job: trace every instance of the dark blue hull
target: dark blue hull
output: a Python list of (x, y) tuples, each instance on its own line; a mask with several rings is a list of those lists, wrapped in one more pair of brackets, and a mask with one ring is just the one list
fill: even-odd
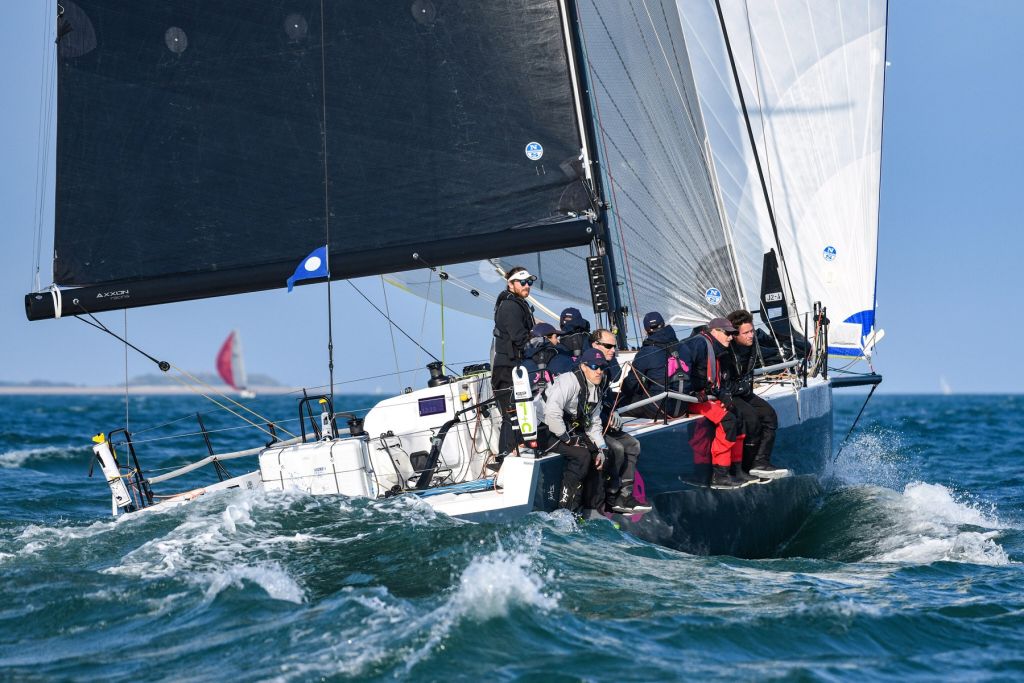
[(613, 516), (622, 529), (643, 539), (693, 554), (723, 554), (747, 558), (771, 557), (796, 532), (819, 501), (822, 492), (821, 479), (832, 445), (832, 411), (830, 387), (825, 383), (801, 390), (800, 395), (786, 395), (770, 400), (779, 415), (780, 423), (773, 459), (774, 464), (791, 469), (792, 476), (735, 490), (712, 490), (705, 485), (707, 470), (694, 465), (694, 445), (700, 445), (700, 421), (642, 437), (643, 449), (639, 464), (647, 498), (655, 509), (646, 515)]

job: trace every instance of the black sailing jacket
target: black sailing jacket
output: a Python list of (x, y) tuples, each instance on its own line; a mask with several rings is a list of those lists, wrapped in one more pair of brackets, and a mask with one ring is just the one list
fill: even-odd
[(495, 340), (495, 348), (494, 367), (513, 367), (522, 361), (525, 348), (530, 340), (530, 333), (535, 323), (529, 303), (507, 290), (498, 295), (495, 307), (495, 325), (493, 333)]

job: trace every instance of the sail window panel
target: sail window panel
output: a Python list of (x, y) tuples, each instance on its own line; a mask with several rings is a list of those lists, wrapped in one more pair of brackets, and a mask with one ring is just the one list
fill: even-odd
[(604, 165), (606, 194), (614, 205), (609, 217), (628, 284), (625, 298), (639, 315), (654, 309), (681, 324), (703, 321), (738, 308), (741, 299), (725, 226), (718, 209), (713, 181), (703, 147), (706, 136), (675, 3), (668, 0), (606, 3), (588, 0), (579, 3), (588, 71), (598, 127), (598, 148)]
[[(586, 242), (584, 228), (566, 226), (566, 216), (589, 208), (576, 171), (580, 145), (556, 0), (513, 0), (499, 4), (470, 2), (289, 2), (251, 1), (136, 3), (111, 0), (81, 0), (65, 12), (75, 24), (59, 45), (58, 165), (54, 281), (66, 286), (188, 277), (215, 285), (191, 285), (187, 293), (167, 294), (169, 300), (280, 286), (309, 250), (331, 239), (332, 276), (401, 270), (416, 264), (411, 253), (434, 243), (449, 245), (452, 258), (480, 258), (493, 246), (513, 254), (520, 233), (549, 247)], [(530, 159), (525, 148), (531, 141), (542, 145), (543, 154)]]

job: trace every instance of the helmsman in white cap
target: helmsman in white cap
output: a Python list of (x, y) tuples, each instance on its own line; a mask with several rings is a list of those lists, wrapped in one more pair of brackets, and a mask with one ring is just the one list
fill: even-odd
[(514, 429), (516, 416), (512, 392), (513, 381), (512, 376), (513, 369), (523, 361), (525, 349), (531, 337), (531, 331), (535, 324), (531, 307), (526, 300), (536, 279), (523, 267), (518, 266), (509, 270), (506, 276), (507, 288), (498, 295), (494, 310), (494, 356), (492, 366), (491, 384), (502, 414), (502, 426), (499, 441), (499, 461), (516, 448)]

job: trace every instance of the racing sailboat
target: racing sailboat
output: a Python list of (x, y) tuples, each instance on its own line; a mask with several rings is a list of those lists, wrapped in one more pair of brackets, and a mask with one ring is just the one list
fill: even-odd
[(216, 367), (219, 375), (227, 385), (238, 392), (240, 397), (246, 399), (255, 398), (256, 393), (248, 387), (248, 378), (245, 368), (240, 336), (237, 330), (233, 330), (222, 345), (216, 357)]
[[(658, 309), (669, 323), (687, 329), (740, 307), (754, 309), (784, 361), (764, 369), (758, 391), (775, 406), (781, 420), (775, 459), (795, 475), (739, 491), (715, 491), (695, 481), (701, 417), (625, 421), (644, 444), (640, 468), (653, 512), (621, 521), (633, 534), (683, 550), (750, 556), (768, 555), (798, 527), (820, 493), (819, 477), (831, 450), (832, 407), (826, 294), (799, 255), (808, 247), (801, 203), (780, 217), (765, 189), (771, 232), (745, 213), (763, 176), (726, 163), (717, 149), (735, 143), (756, 159), (770, 146), (781, 159), (789, 142), (781, 135), (717, 142), (717, 128), (750, 117), (744, 106), (710, 120), (713, 87), (700, 84), (700, 64), (685, 28), (688, 9), (669, 0), (551, 0), (292, 3), (253, 2), (129, 4), (121, 0), (61, 2), (54, 42), (58, 60), (57, 183), (52, 287), (25, 296), (28, 318), (86, 317), (106, 311), (284, 287), (313, 249), (324, 249), (324, 275), (301, 284), (385, 274), (395, 283), (450, 306), (489, 315), (500, 274), (521, 263), (538, 276), (537, 310), (552, 311), (564, 303), (588, 306), (596, 324), (614, 330), (625, 363), (637, 352), (643, 312)], [(498, 481), (486, 466), (496, 454), (499, 423), (485, 364), (454, 369), (436, 361), (427, 386), (381, 401), (365, 414), (335, 411), (333, 394), (302, 396), (296, 420), (269, 420), (237, 404), (237, 412), (270, 443), (231, 453), (215, 453), (170, 472), (148, 477), (127, 429), (115, 428), (96, 437), (94, 453), (111, 490), (113, 514), (134, 513), (227, 489), (302, 489), (313, 495), (417, 496), (441, 512), (473, 521), (497, 521), (555, 508), (562, 456), (528, 451), (504, 461)], [(225, 476), (223, 461), (256, 461), (248, 475)], [(186, 488), (157, 498), (153, 488), (181, 480)], [(873, 256), (870, 313), (853, 322), (873, 331)], [(839, 264), (847, 248), (826, 232)], [(216, 468), (218, 482), (197, 480), (205, 466)], [(667, 389), (651, 399), (695, 400)], [(827, 284), (843, 289), (848, 274), (833, 273)], [(749, 87), (737, 66), (735, 96)], [(880, 145), (880, 124), (861, 145)], [(790, 173), (779, 170), (780, 193), (789, 188)], [(881, 66), (874, 64), (872, 87), (880, 84)], [(874, 8), (878, 0), (840, 3)], [(728, 20), (714, 34), (726, 39)]]

